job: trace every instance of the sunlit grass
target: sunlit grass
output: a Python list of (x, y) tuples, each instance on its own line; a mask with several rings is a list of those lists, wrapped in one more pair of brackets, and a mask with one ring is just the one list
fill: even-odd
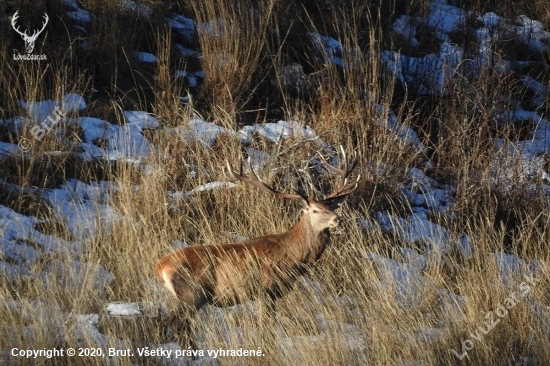
[[(50, 253), (27, 266), (36, 274), (59, 272), (59, 280), (48, 282), (38, 277), (0, 272), (0, 314), (1, 350), (95, 347), (101, 350), (152, 347), (174, 341), (166, 327), (169, 317), (178, 311), (178, 304), (155, 280), (153, 270), (157, 260), (174, 249), (175, 240), (195, 245), (232, 242), (232, 235), (251, 237), (288, 230), (299, 219), (299, 207), (245, 185), (198, 193), (187, 199), (172, 199), (166, 191), (187, 191), (214, 180), (226, 180), (223, 171), (226, 158), (236, 167), (246, 155), (240, 143), (230, 135), (220, 135), (212, 148), (166, 131), (163, 127), (185, 126), (194, 112), (203, 113), (216, 123), (235, 130), (247, 123), (270, 121), (273, 116), (308, 124), (329, 146), (343, 145), (347, 151), (358, 151), (362, 176), (360, 186), (339, 211), (347, 223), (308, 276), (291, 293), (277, 301), (277, 317), (272, 329), (259, 329), (257, 303), (250, 302), (229, 310), (205, 306), (195, 319), (195, 336), (201, 350), (236, 349), (262, 350), (264, 357), (222, 357), (221, 364), (381, 365), (422, 364), (544, 365), (550, 363), (548, 292), (550, 270), (548, 201), (542, 181), (524, 181), (521, 164), (514, 155), (495, 151), (494, 136), (513, 142), (525, 131), (499, 125), (496, 116), (509, 101), (503, 95), (523, 99), (525, 92), (511, 77), (488, 72), (464, 84), (457, 83), (449, 95), (430, 99), (405, 90), (396, 104), (396, 80), (379, 64), (380, 53), (392, 45), (384, 16), (422, 9), (422, 4), (397, 2), (368, 6), (353, 2), (319, 5), (323, 16), (294, 2), (240, 3), (206, 1), (166, 6), (154, 0), (146, 3), (158, 12), (182, 11), (199, 22), (196, 46), (203, 56), (193, 60), (176, 57), (173, 42), (183, 42), (154, 20), (134, 20), (126, 11), (103, 0), (82, 1), (81, 5), (99, 15), (86, 36), (93, 57), (58, 55), (50, 64), (12, 63), (12, 41), (0, 44), (1, 119), (25, 114), (17, 100), (57, 100), (70, 91), (89, 97), (88, 109), (81, 113), (124, 125), (124, 109), (153, 111), (163, 124), (158, 131), (144, 131), (156, 149), (139, 166), (132, 163), (85, 162), (77, 158), (78, 146), (67, 142), (83, 140), (78, 128), (63, 136), (49, 134), (27, 154), (0, 159), (0, 203), (12, 210), (44, 220), (36, 226), (38, 231), (72, 241), (69, 231), (41, 194), (74, 178), (83, 181), (107, 180), (113, 183), (105, 201), (124, 217), (110, 231), (102, 227), (79, 257)], [(429, 219), (451, 229), (456, 237), (469, 236), (473, 250), (471, 258), (457, 250), (441, 253), (383, 231), (379, 226), (364, 231), (355, 219), (372, 219), (377, 212), (408, 218), (413, 208), (398, 185), (410, 179), (404, 168), (418, 168), (440, 183), (455, 187), (453, 212), (432, 213)], [(287, 192), (303, 183), (297, 172), (306, 160), (319, 152), (318, 144), (289, 139), (275, 144), (255, 135), (251, 146), (274, 155), (259, 176)], [(399, 246), (427, 256), (420, 282), (386, 283), (387, 274), (371, 259), (375, 255), (406, 263)], [(321, 75), (310, 99), (291, 96), (276, 81), (281, 66), (299, 60)], [(494, 252), (510, 252), (525, 261), (538, 260), (529, 296), (521, 297), (520, 283), (526, 281), (522, 272), (512, 276), (513, 287), (503, 287), (501, 270), (494, 261)], [(337, 68), (312, 44), (303, 30), (332, 33), (348, 50), (362, 50), (362, 54), (344, 53), (345, 68)], [(378, 122), (389, 119), (374, 103), (391, 108), (401, 123), (415, 128), (427, 149), (422, 152)], [(66, 357), (12, 360), (21, 364), (105, 364), (106, 357)], [(486, 335), (472, 337), (480, 325), (486, 329), (488, 311), (495, 311), (516, 291), (519, 300)], [(207, 77), (200, 89), (194, 90), (172, 76), (189, 64), (203, 68)], [(146, 309), (143, 316), (109, 317), (104, 307), (111, 302), (136, 302)], [(519, 15), (529, 4), (511, 1), (497, 4), (473, 4), (484, 11), (506, 9), (510, 14)], [(160, 60), (153, 68), (137, 64), (130, 52), (136, 49), (155, 52)], [(139, 356), (136, 350), (133, 357), (113, 357), (112, 364), (163, 364), (159, 358)], [(313, 175), (316, 189), (326, 192), (337, 183), (326, 177)], [(0, 131), (0, 137), (15, 143), (30, 132)], [(82, 330), (97, 320), (96, 327), (109, 338), (95, 338)], [(107, 286), (96, 285), (102, 274), (97, 263), (115, 277)], [(197, 101), (185, 106), (179, 97), (195, 91)], [(542, 21), (548, 22), (548, 10), (538, 1)], [(403, 305), (402, 288), (416, 301)], [(349, 7), (357, 10), (357, 16), (339, 17)], [(16, 192), (3, 182), (16, 184), (24, 188)], [(29, 7), (29, 1), (15, 1), (13, 6)], [(77, 268), (76, 259), (91, 265)], [(78, 44), (74, 33), (67, 44)], [(97, 94), (90, 89), (102, 84)], [(0, 261), (7, 256), (0, 249)]]

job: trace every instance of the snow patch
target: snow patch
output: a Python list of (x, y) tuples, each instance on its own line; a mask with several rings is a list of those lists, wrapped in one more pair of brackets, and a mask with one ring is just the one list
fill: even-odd
[(38, 122), (42, 122), (48, 118), (56, 108), (60, 109), (65, 112), (71, 113), (75, 113), (86, 108), (86, 103), (83, 97), (73, 93), (69, 93), (64, 95), (61, 102), (52, 100), (36, 101), (25, 102), (21, 100), (18, 100), (19, 105), (26, 110), (28, 117)]
[(138, 51), (134, 51), (134, 55), (140, 62), (149, 63), (156, 63), (158, 60), (156, 56), (154, 54), (145, 52)]

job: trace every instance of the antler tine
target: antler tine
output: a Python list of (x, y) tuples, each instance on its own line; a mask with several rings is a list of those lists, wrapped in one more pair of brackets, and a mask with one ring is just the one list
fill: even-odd
[(324, 168), (331, 173), (337, 175), (341, 176), (344, 181), (353, 171), (358, 163), (358, 159), (357, 154), (358, 153), (354, 152), (354, 160), (350, 169), (348, 166), (347, 157), (342, 144), (340, 147), (342, 154), (342, 159), (341, 168), (337, 168), (329, 164), (321, 155), (321, 159), (323, 163)]
[(346, 154), (344, 149), (342, 145), (340, 145), (341, 155), (342, 153), (342, 159), (341, 168), (337, 168), (327, 163), (325, 159), (322, 156), (321, 158), (324, 164), (324, 168), (331, 173), (342, 177), (342, 182), (339, 188), (335, 191), (326, 197), (325, 200), (332, 199), (350, 194), (351, 193), (358, 188), (358, 186), (361, 176), (359, 173), (357, 177), (353, 182), (348, 182), (348, 177), (354, 170), (358, 163), (358, 159), (357, 152), (354, 152), (353, 157), (353, 163), (349, 168)]
[(332, 199), (350, 194), (358, 188), (359, 183), (361, 176), (359, 173), (357, 177), (353, 182), (348, 183), (347, 177), (346, 179), (345, 177), (344, 181), (340, 187), (335, 191), (326, 197), (325, 200)]
[(250, 172), (251, 173), (247, 175), (243, 174), (243, 164), (241, 164), (240, 170), (240, 174), (237, 174), (231, 167), (228, 161), (226, 159), (226, 164), (230, 174), (235, 179), (248, 183), (257, 187), (265, 191), (280, 197), (290, 199), (300, 199), (304, 197), (300, 196), (302, 195), (279, 192), (270, 187), (260, 180), (260, 179), (255, 173), (251, 163), (251, 157), (249, 156), (247, 160)]

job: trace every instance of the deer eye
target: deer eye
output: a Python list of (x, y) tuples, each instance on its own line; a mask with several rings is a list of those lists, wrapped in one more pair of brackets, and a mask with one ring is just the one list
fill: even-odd
[(311, 212), (315, 213), (315, 214), (319, 212), (318, 210), (314, 210)]

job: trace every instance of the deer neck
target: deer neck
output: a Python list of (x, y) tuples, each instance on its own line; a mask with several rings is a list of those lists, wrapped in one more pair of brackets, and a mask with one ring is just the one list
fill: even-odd
[(294, 261), (304, 263), (312, 263), (318, 260), (324, 251), (330, 240), (330, 234), (328, 228), (320, 231), (313, 228), (310, 222), (308, 215), (302, 215), (300, 221), (291, 229), (287, 233), (287, 237), (285, 241), (285, 249)]

